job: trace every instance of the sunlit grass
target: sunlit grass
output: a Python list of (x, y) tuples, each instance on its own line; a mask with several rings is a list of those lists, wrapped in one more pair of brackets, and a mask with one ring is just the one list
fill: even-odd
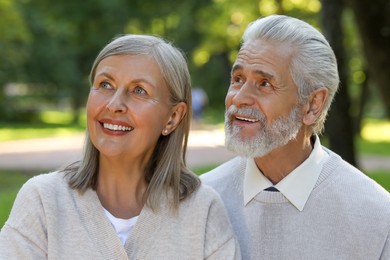
[(0, 141), (19, 140), (25, 139), (40, 138), (62, 136), (67, 136), (76, 134), (84, 131), (84, 127), (76, 126), (42, 125), (41, 124), (37, 125), (24, 125), (16, 124), (8, 125), (0, 124)]
[(64, 111), (43, 111), (39, 117), (42, 123), (0, 123), (0, 141), (19, 140), (25, 139), (40, 138), (50, 137), (65, 136), (73, 135), (79, 133), (84, 132), (85, 126), (85, 117), (83, 113), (79, 121), (81, 122), (77, 125), (72, 125), (72, 117), (71, 113)]
[[(72, 120), (73, 118), (71, 113), (66, 111), (45, 111), (40, 114), (40, 118), (42, 122), (47, 124), (64, 125), (68, 125), (72, 124)], [(86, 125), (86, 119), (85, 112), (81, 112), (79, 116), (79, 125), (84, 126)]]
[(369, 119), (365, 119), (363, 123), (361, 134), (361, 138), (358, 138), (356, 143), (357, 151), (362, 154), (371, 154), (385, 156), (390, 156), (390, 120)]
[[(0, 142), (2, 141), (49, 137), (66, 136), (72, 135), (84, 132), (86, 123), (85, 112), (81, 113), (79, 124), (75, 125), (71, 124), (72, 118), (71, 113), (66, 111), (45, 111), (40, 116), (42, 123), (30, 124), (20, 124), (0, 123)], [(370, 119), (364, 119), (363, 126), (361, 133), (361, 138), (356, 138), (356, 147), (359, 154), (390, 156), (390, 120)], [(203, 122), (207, 125), (223, 129), (223, 111), (220, 109), (207, 109)], [(324, 140), (324, 144), (326, 145), (326, 140)]]
[(58, 111), (46, 111), (41, 113), (40, 118), (43, 123), (50, 124), (60, 124), (67, 125), (71, 124), (72, 120), (72, 115), (73, 114), (64, 112)]
[(390, 156), (390, 141), (384, 142), (386, 141), (378, 142), (369, 141), (365, 139), (357, 138), (356, 141), (356, 150), (357, 150), (359, 154), (368, 155), (389, 156)]
[(390, 120), (369, 119), (365, 119), (363, 122), (363, 127), (361, 133), (362, 138), (368, 141), (373, 142), (385, 142), (390, 143)]
[(379, 170), (381, 171), (373, 171), (368, 174), (367, 175), (376, 181), (388, 191), (390, 192), (390, 176), (389, 172), (384, 170)]

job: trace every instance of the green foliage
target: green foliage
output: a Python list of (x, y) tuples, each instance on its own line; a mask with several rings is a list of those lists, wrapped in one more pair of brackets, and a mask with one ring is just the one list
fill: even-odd
[(18, 75), (18, 68), (25, 60), (28, 54), (25, 46), (31, 41), (31, 33), (28, 29), (25, 21), (17, 8), (16, 1), (10, 0), (0, 0), (0, 56), (2, 57), (2, 61), (0, 64), (0, 86), (12, 80), (15, 80)]
[(206, 107), (205, 112), (203, 117), (203, 121), (205, 124), (214, 125), (221, 125), (221, 128), (223, 128), (224, 122), (224, 115), (225, 111), (224, 107), (219, 107), (213, 106), (215, 107), (210, 106), (208, 107)]
[[(177, 0), (159, 1), (138, 1), (115, 0), (80, 1), (76, 0), (60, 1), (55, 4), (47, 0), (0, 0), (0, 55), (5, 59), (0, 65), (0, 85), (17, 80), (27, 82), (35, 92), (35, 97), (43, 96), (55, 104), (65, 98), (70, 98), (69, 104), (74, 110), (84, 106), (89, 84), (87, 77), (94, 58), (102, 47), (116, 35), (126, 33), (137, 33), (158, 34), (172, 41), (187, 54), (194, 85), (203, 87), (209, 95), (212, 106), (220, 106), (223, 102), (229, 82), (230, 68), (239, 48), (241, 36), (248, 23), (262, 16), (277, 13), (294, 16), (309, 22), (319, 28), (318, 16), (321, 6), (320, 0), (248, 0), (244, 1), (224, 0), (199, 0), (181, 1)], [(361, 46), (351, 13), (346, 11), (344, 20), (346, 35), (345, 42), (349, 51), (352, 87), (351, 96), (354, 100), (352, 110), (355, 115), (358, 108), (360, 90), (359, 85), (365, 77), (361, 52)], [(4, 98), (0, 90), (0, 101)]]
[[(319, 0), (299, 1), (250, 0), (242, 2), (231, 0), (201, 0), (181, 1), (177, 0), (159, 1), (136, 1), (114, 0), (108, 2), (104, 0), (90, 1), (71, 0), (58, 2), (54, 5), (49, 0), (1, 0), (0, 5), (6, 7), (5, 17), (0, 18), (0, 28), (6, 28), (11, 24), (16, 25), (1, 32), (13, 32), (5, 41), (13, 48), (15, 55), (25, 54), (23, 59), (10, 58), (17, 65), (14, 69), (18, 79), (28, 83), (36, 98), (40, 96), (54, 104), (64, 99), (69, 99), (68, 104), (76, 111), (84, 106), (89, 84), (87, 77), (94, 58), (102, 47), (116, 35), (126, 33), (135, 33), (158, 34), (174, 42), (187, 55), (194, 85), (203, 87), (209, 95), (212, 106), (222, 106), (229, 82), (230, 68), (239, 47), (241, 35), (249, 22), (263, 15), (277, 12), (300, 16), (309, 21), (314, 21), (320, 5)], [(11, 101), (7, 103), (12, 111), (18, 111), (19, 103)], [(42, 105), (30, 105), (29, 110), (33, 107), (42, 110)], [(8, 39), (20, 39), (18, 45)], [(17, 113), (13, 113), (7, 119), (12, 120)], [(7, 51), (7, 58), (12, 52)]]

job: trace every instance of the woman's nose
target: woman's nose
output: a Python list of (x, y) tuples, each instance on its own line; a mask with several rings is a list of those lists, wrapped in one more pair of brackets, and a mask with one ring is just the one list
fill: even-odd
[(127, 111), (127, 106), (125, 100), (125, 94), (123, 90), (117, 89), (113, 95), (110, 98), (106, 106), (106, 107), (110, 112), (115, 113), (122, 113)]

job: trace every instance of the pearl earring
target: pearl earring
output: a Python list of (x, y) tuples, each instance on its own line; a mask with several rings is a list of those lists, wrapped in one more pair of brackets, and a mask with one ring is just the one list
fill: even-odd
[(165, 136), (166, 135), (168, 134), (168, 130), (166, 128), (164, 131)]

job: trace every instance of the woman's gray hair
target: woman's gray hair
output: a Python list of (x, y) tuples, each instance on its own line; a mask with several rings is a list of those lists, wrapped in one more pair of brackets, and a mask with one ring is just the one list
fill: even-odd
[(246, 42), (260, 39), (270, 41), (286, 44), (293, 48), (293, 55), (290, 67), (290, 72), (293, 79), (298, 88), (298, 96), (300, 104), (306, 102), (312, 92), (318, 88), (327, 87), (329, 94), (319, 117), (313, 126), (313, 134), (320, 134), (323, 130), (326, 117), (331, 104), (339, 85), (339, 78), (336, 58), (334, 53), (328, 42), (320, 32), (312, 26), (305, 22), (295, 18), (281, 15), (271, 15), (257, 20), (249, 24), (242, 38), (243, 46)]
[[(142, 35), (124, 35), (116, 38), (103, 48), (94, 61), (89, 78), (92, 86), (97, 66), (104, 58), (115, 55), (134, 55), (143, 54), (148, 55), (153, 58), (158, 65), (161, 71), (170, 92), (170, 102), (172, 106), (184, 101), (187, 106), (187, 112), (176, 129), (168, 136), (161, 135), (151, 158), (145, 170), (145, 178), (148, 183), (146, 204), (153, 209), (158, 209), (160, 199), (168, 190), (173, 191), (174, 197), (174, 208), (178, 206), (179, 202), (187, 197), (200, 186), (200, 179), (190, 171), (186, 165), (186, 152), (190, 127), (192, 106), (191, 101), (191, 80), (186, 60), (182, 52), (170, 43), (156, 36)], [(69, 165), (65, 170), (69, 177), (69, 186), (82, 192), (89, 188), (96, 188), (97, 177), (99, 165), (99, 152), (92, 143), (87, 132), (86, 135), (83, 160), (78, 164)]]

